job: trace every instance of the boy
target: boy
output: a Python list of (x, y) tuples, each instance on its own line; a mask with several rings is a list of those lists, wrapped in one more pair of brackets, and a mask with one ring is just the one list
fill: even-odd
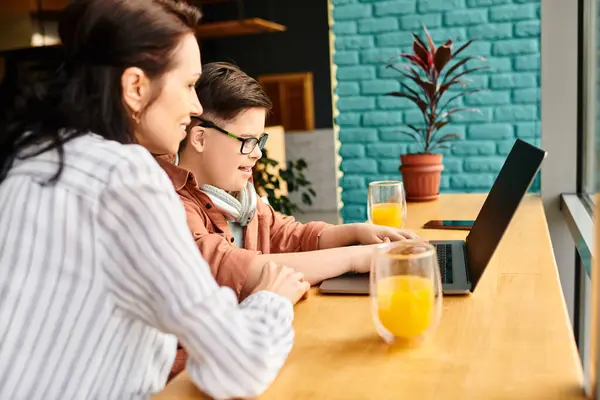
[(365, 272), (369, 270), (370, 247), (353, 245), (368, 245), (417, 237), (413, 232), (368, 224), (329, 225), (323, 222), (299, 223), (292, 218), (278, 213), (258, 199), (251, 180), (253, 166), (262, 155), (261, 150), (268, 137), (264, 132), (266, 114), (272, 107), (271, 102), (257, 82), (232, 64), (218, 62), (206, 64), (195, 88), (204, 111), (201, 117), (194, 117), (187, 129), (188, 134), (180, 149), (177, 165), (164, 159), (158, 160), (172, 180), (185, 206), (189, 225), (200, 251), (209, 264), (219, 284), (232, 287), (241, 298), (252, 291), (263, 265), (270, 261), (287, 265), (304, 274), (306, 280), (312, 284), (350, 271)]
[[(418, 237), (409, 231), (367, 224), (330, 225), (323, 222), (299, 223), (292, 218), (278, 213), (258, 199), (251, 180), (253, 166), (262, 155), (261, 151), (268, 137), (264, 132), (266, 114), (272, 108), (272, 103), (256, 81), (234, 65), (219, 62), (203, 65), (203, 73), (195, 88), (204, 111), (201, 117), (194, 116), (176, 159), (160, 157), (158, 161), (170, 177), (186, 209), (188, 225), (203, 256), (219, 284), (233, 288), (241, 300), (251, 292), (257, 283), (263, 266), (269, 261), (287, 265), (304, 274), (304, 279), (311, 284), (351, 271), (368, 273), (372, 246), (384, 242)], [(183, 369), (185, 352), (180, 351), (171, 376)]]

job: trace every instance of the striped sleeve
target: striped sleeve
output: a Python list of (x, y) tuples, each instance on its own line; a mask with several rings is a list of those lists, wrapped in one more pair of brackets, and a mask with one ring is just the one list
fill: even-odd
[(98, 215), (101, 247), (106, 261), (103, 266), (107, 288), (119, 312), (140, 320), (164, 332), (176, 335), (189, 353), (188, 372), (192, 380), (205, 392), (216, 399), (257, 397), (272, 383), (287, 357), (293, 343), (293, 308), (289, 300), (270, 292), (261, 292), (249, 296), (240, 306), (232, 289), (217, 286), (208, 266), (202, 258), (187, 227), (184, 209), (167, 176), (149, 156), (142, 164), (127, 161), (115, 168), (100, 200)]

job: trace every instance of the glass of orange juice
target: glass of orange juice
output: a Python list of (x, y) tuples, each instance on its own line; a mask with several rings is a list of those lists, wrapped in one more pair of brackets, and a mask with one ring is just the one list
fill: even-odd
[(418, 240), (408, 240), (399, 242), (382, 244), (376, 248), (372, 256), (370, 278), (370, 293), (372, 304), (372, 312), (376, 328), (381, 337), (388, 343), (400, 343), (410, 346), (418, 344), (435, 331), (441, 316), (442, 302), (442, 289), (436, 251), (431, 244)]
[(368, 200), (368, 214), (370, 223), (398, 228), (404, 228), (406, 221), (406, 203), (403, 182), (389, 180), (387, 181), (378, 181), (369, 183)]

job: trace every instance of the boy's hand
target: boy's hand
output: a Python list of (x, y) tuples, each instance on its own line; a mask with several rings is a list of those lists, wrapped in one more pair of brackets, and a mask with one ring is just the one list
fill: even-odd
[(355, 225), (355, 236), (357, 243), (365, 245), (374, 244), (378, 244), (386, 242), (392, 242), (410, 239), (421, 239), (415, 233), (409, 230), (395, 228), (365, 223), (361, 223)]

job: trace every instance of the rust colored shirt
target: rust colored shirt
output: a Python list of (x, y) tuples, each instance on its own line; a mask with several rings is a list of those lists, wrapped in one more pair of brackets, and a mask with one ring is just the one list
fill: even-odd
[(231, 287), (239, 296), (248, 274), (253, 258), (260, 254), (287, 253), (317, 250), (320, 234), (329, 224), (322, 222), (298, 223), (293, 217), (285, 216), (273, 210), (273, 208), (258, 199), (256, 216), (244, 229), (244, 248), (238, 248), (225, 217), (212, 202), (207, 195), (200, 191), (193, 175), (190, 171), (174, 165), (169, 157), (159, 157), (158, 162), (169, 176), (185, 207), (189, 227), (204, 259), (207, 261), (217, 282), (221, 285)]

